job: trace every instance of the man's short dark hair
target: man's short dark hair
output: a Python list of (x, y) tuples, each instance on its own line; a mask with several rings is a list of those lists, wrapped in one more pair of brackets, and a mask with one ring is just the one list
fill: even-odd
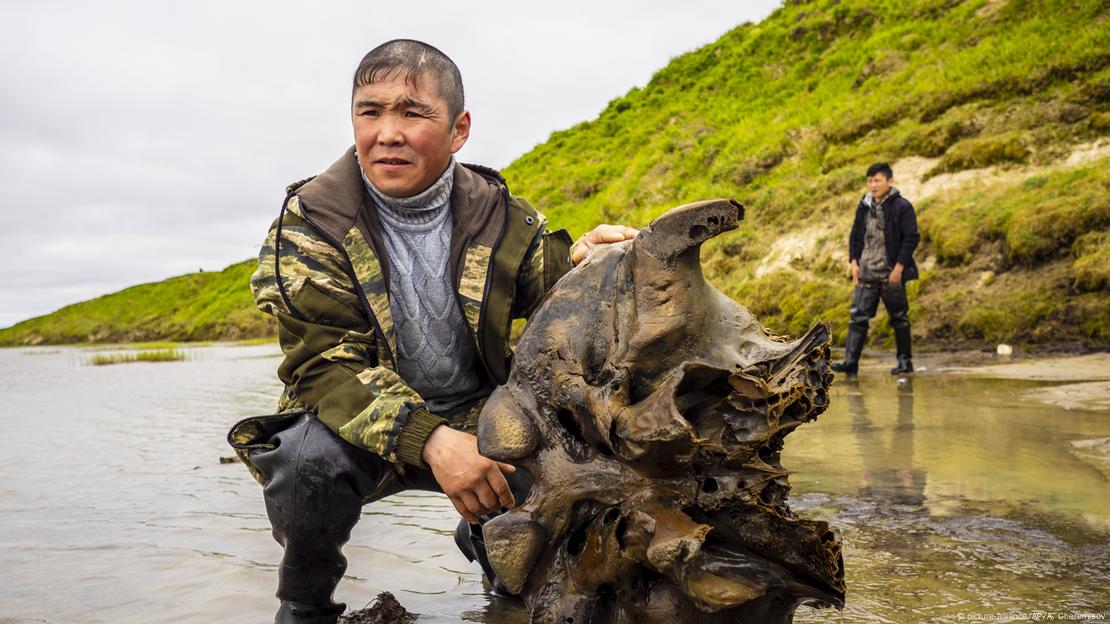
[(888, 180), (893, 178), (893, 172), (891, 166), (887, 163), (881, 162), (873, 164), (867, 169), (866, 176), (869, 178), (878, 174), (882, 173)]
[(409, 84), (416, 85), (419, 79), (426, 78), (432, 82), (437, 94), (447, 102), (452, 123), (464, 109), (465, 103), (461, 74), (455, 63), (441, 51), (430, 45), (419, 41), (407, 39), (395, 39), (379, 45), (364, 56), (354, 74), (351, 97), (359, 87), (395, 77), (401, 77)]

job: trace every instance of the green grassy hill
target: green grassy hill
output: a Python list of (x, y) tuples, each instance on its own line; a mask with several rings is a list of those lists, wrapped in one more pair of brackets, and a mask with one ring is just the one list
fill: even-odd
[(21, 345), (114, 342), (221, 340), (230, 340), (265, 336), (277, 331), (268, 318), (254, 307), (249, 286), (249, 278), (257, 262), (252, 260), (235, 264), (219, 272), (199, 272), (171, 278), (164, 281), (134, 286), (115, 293), (65, 307), (51, 314), (27, 320), (0, 331), (0, 345)]
[[(831, 322), (840, 339), (845, 331), (851, 287), (847, 279), (846, 239), (868, 163), (883, 160), (895, 163), (895, 182), (918, 208), (925, 238), (917, 256), (927, 270), (910, 292), (915, 333), (939, 348), (975, 341), (1110, 343), (1110, 298), (1107, 291), (1110, 230), (1110, 149), (1100, 140), (1110, 132), (1110, 3), (1018, 0), (936, 0), (896, 1), (823, 0), (789, 3), (759, 24), (743, 24), (710, 45), (676, 58), (645, 86), (611, 102), (598, 118), (557, 133), (504, 171), (514, 191), (530, 198), (554, 223), (568, 225), (576, 236), (599, 220), (641, 225), (671, 206), (709, 197), (735, 197), (749, 208), (741, 230), (709, 243), (703, 255), (711, 281), (746, 305), (774, 332), (798, 334), (819, 318)], [(890, 340), (879, 330), (873, 340)]]
[[(923, 277), (910, 288), (914, 333), (925, 348), (949, 348), (997, 342), (1110, 346), (1110, 1), (1006, 0), (790, 1), (761, 23), (738, 26), (712, 44), (676, 58), (646, 84), (611, 102), (596, 119), (556, 133), (503, 171), (515, 193), (529, 198), (554, 223), (578, 235), (600, 221), (643, 225), (668, 208), (697, 199), (733, 196), (749, 208), (741, 229), (710, 242), (703, 253), (707, 276), (723, 290), (746, 305), (775, 333), (799, 334), (819, 319), (830, 322), (839, 341), (845, 332), (851, 286), (847, 279), (846, 238), (867, 165), (880, 159), (894, 163), (896, 184), (917, 207), (924, 238), (917, 254)], [(247, 262), (218, 274), (198, 274), (129, 289), (0, 331), (0, 344), (151, 339), (205, 339), (255, 336), (272, 330), (250, 304)], [(158, 289), (194, 297), (181, 308)], [(873, 342), (889, 342), (889, 332), (876, 323)]]

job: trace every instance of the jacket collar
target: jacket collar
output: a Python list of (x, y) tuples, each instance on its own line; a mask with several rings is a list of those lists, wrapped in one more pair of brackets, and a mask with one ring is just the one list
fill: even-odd
[[(340, 241), (354, 224), (363, 205), (366, 192), (353, 145), (325, 171), (297, 189), (303, 208), (310, 216), (313, 222)], [(455, 221), (470, 238), (481, 239), (487, 225), (507, 191), (503, 178), (494, 170), (479, 166), (456, 163), (451, 200), (451, 208)]]
[[(892, 186), (886, 197), (884, 203), (899, 196), (900, 196), (900, 191)], [(874, 202), (873, 198), (870, 191), (863, 196), (862, 202), (864, 205), (870, 208)]]

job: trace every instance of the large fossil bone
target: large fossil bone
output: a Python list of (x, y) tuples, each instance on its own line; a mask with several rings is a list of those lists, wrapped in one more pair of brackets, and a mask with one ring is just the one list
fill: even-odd
[(510, 379), (492, 395), (480, 419), (479, 446), (484, 455), (524, 468), (534, 480), (529, 495), (518, 507), (487, 522), (483, 528), (489, 559), (504, 586), (523, 596), (535, 622), (547, 624), (790, 622), (797, 605), (842, 606), (845, 591), (839, 535), (825, 523), (800, 519), (787, 508), (788, 474), (778, 460), (784, 436), (828, 407), (829, 339), (827, 327), (819, 324), (799, 340), (788, 342), (769, 336), (746, 309), (710, 286), (700, 271), (700, 244), (737, 226), (744, 209), (733, 201), (715, 200), (678, 207), (656, 219), (633, 241), (603, 247), (561, 280), (532, 319), (518, 347)]

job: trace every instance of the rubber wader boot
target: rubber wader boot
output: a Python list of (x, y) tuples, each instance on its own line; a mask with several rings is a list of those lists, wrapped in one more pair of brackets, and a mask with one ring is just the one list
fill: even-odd
[(854, 375), (858, 373), (858, 363), (867, 334), (867, 330), (850, 325), (846, 341), (844, 361), (839, 363), (833, 363), (830, 368), (835, 372), (844, 373), (850, 375)]
[(250, 457), (256, 468), (268, 478), (263, 491), (274, 538), (285, 549), (278, 570), (277, 597), (281, 604), (274, 620), (275, 624), (334, 624), (345, 609), (344, 604), (333, 602), (333, 594), (348, 565), (341, 551), (359, 519), (367, 492), (374, 490), (388, 464), (343, 441), (314, 417), (307, 414), (269, 438), (269, 448), (252, 449)]
[(314, 605), (307, 605), (291, 601), (282, 601), (274, 620), (275, 624), (295, 623), (300, 624), (335, 624), (345, 608), (344, 604), (340, 603), (337, 610), (325, 611)]
[(890, 374), (895, 375), (904, 374), (913, 372), (910, 329), (908, 328), (899, 328), (895, 330), (895, 336), (897, 352), (897, 366), (891, 369)]
[[(483, 571), (484, 577), (493, 593), (505, 597), (516, 596), (512, 592), (508, 591), (497, 577), (488, 559), (482, 532), (482, 525), (486, 522), (500, 514), (496, 511), (479, 518), (480, 524), (471, 524), (464, 519), (460, 520), (455, 532), (455, 542), (467, 560), (473, 562), (477, 560)], [(520, 504), (526, 499), (532, 484), (531, 476), (525, 470), (519, 469), (514, 473), (505, 475), (516, 503)]]

